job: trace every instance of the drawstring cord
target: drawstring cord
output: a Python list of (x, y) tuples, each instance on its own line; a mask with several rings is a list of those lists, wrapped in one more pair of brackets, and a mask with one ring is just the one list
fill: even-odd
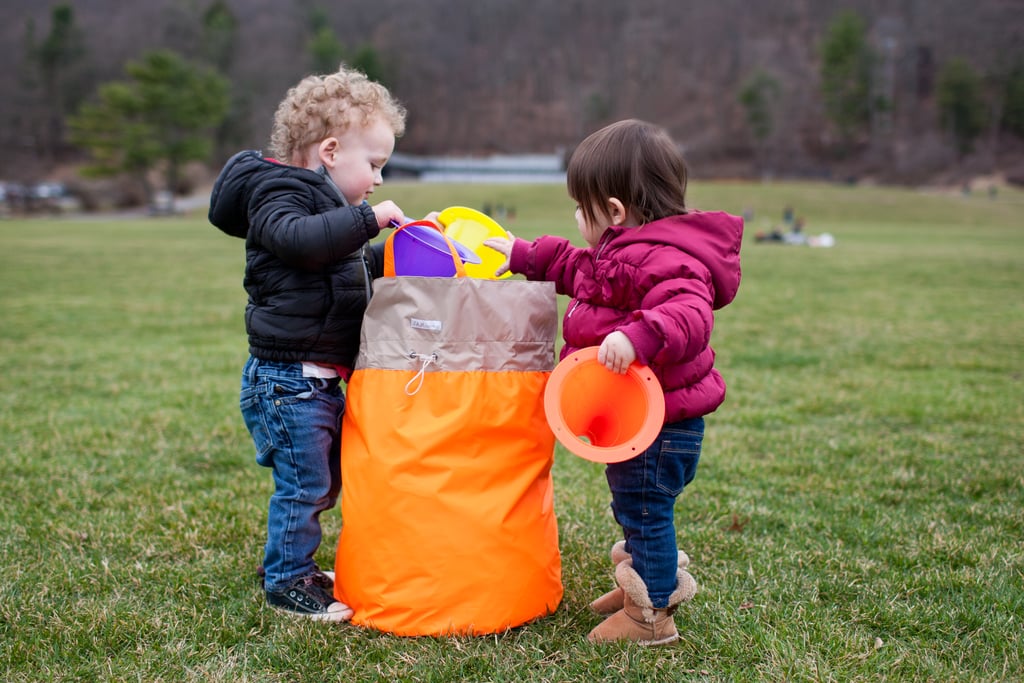
[[(437, 353), (428, 354), (418, 354), (414, 352), (410, 352), (407, 356), (410, 360), (418, 360), (422, 363), (419, 370), (405, 386), (405, 392), (407, 396), (413, 396), (419, 391), (423, 383), (426, 370), (431, 364), (437, 363), (438, 359)], [(417, 383), (414, 391), (409, 388), (415, 383)]]

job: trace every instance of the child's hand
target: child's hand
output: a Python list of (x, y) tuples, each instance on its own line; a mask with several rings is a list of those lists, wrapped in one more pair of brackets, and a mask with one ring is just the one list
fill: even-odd
[(436, 211), (432, 211), (425, 216), (422, 220), (427, 221), (433, 223), (436, 229), (443, 233), (445, 226), (440, 222), (439, 217), (440, 213)]
[(380, 228), (393, 227), (391, 224), (393, 220), (400, 225), (408, 222), (402, 210), (392, 200), (385, 200), (371, 207), (376, 217), (377, 223)]
[(599, 348), (598, 355), (598, 362), (602, 364), (608, 369), (618, 374), (624, 374), (632, 362), (636, 360), (636, 352), (632, 343), (626, 335), (619, 331), (615, 331), (606, 336)]
[(514, 237), (510, 234), (510, 238), (494, 237), (485, 239), (482, 244), (500, 253), (505, 257), (504, 261), (495, 272), (495, 277), (499, 277), (509, 271), (509, 267), (510, 263), (509, 259), (514, 241)]

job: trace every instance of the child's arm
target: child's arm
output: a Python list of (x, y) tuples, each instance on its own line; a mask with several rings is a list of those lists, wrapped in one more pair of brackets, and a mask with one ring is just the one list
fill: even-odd
[(579, 259), (589, 254), (589, 250), (573, 246), (567, 239), (551, 236), (543, 236), (532, 242), (520, 239), (488, 238), (482, 243), (502, 253), (507, 258), (495, 273), (499, 275), (509, 271), (523, 274), (530, 280), (550, 281), (555, 284), (557, 293), (573, 295), (572, 286), (575, 278), (576, 264)]
[(393, 202), (387, 201), (373, 207), (366, 203), (355, 206), (340, 207), (316, 214), (309, 214), (309, 189), (305, 184), (283, 178), (264, 187), (250, 204), (255, 207), (250, 218), (251, 227), (249, 237), (293, 267), (309, 270), (320, 270), (350, 255), (379, 234), (382, 220), (385, 226), (392, 218), (403, 220), (402, 212)]
[[(598, 361), (610, 370), (619, 374), (624, 374), (632, 362), (637, 359), (637, 354), (631, 339), (620, 331), (615, 331), (606, 336), (599, 348)], [(497, 270), (495, 276), (500, 276), (510, 269), (510, 260), (513, 249), (514, 239), (498, 238), (487, 238), (482, 244), (493, 249), (505, 256), (505, 260)]]
[(697, 357), (708, 345), (714, 324), (714, 318), (711, 301), (714, 297), (704, 282), (695, 278), (676, 278), (660, 283), (646, 295), (638, 310), (634, 311), (629, 322), (619, 327), (619, 331), (629, 338), (637, 354), (638, 361), (644, 364), (670, 364), (689, 361)]

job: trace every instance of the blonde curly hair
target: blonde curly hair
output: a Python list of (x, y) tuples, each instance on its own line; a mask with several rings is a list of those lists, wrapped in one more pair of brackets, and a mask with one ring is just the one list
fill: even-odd
[(333, 135), (340, 135), (354, 123), (365, 126), (378, 115), (391, 126), (396, 138), (404, 134), (406, 110), (383, 85), (370, 80), (365, 74), (342, 64), (334, 74), (308, 76), (291, 88), (276, 110), (270, 141), (270, 151), (276, 158), (287, 163), (294, 163), (301, 158), (307, 148)]

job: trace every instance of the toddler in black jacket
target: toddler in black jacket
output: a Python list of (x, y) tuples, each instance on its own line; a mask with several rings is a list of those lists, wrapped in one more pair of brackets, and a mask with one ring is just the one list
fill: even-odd
[(245, 319), (250, 355), (242, 373), (240, 411), (255, 444), (257, 463), (272, 469), (275, 490), (269, 502), (268, 533), (261, 572), (268, 605), (324, 621), (346, 621), (353, 611), (333, 597), (333, 574), (320, 570), (313, 559), (322, 537), (319, 515), (336, 504), (340, 490), (340, 429), (346, 401), (340, 383), (348, 378), (358, 349), (361, 321), (369, 298), (371, 281), (382, 274), (382, 248), (367, 243), (392, 222), (405, 222), (403, 212), (392, 200), (370, 205), (367, 201), (382, 180), (381, 173), (405, 127), (405, 110), (382, 85), (343, 65), (336, 74), (307, 77), (290, 89), (276, 111), (270, 146), (274, 159), (255, 151), (240, 152), (227, 162), (213, 188), (208, 219), (223, 231), (246, 240), (245, 286), (248, 296)]

